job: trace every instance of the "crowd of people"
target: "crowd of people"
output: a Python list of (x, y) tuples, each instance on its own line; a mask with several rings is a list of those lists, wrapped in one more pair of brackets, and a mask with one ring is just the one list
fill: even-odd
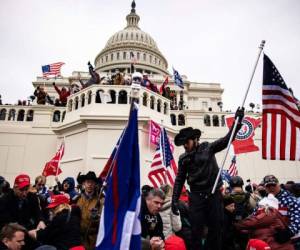
[[(166, 184), (157, 189), (145, 184), (141, 190), (142, 197), (141, 208), (141, 232), (142, 240), (141, 245), (143, 250), (180, 250), (209, 249), (232, 250), (259, 249), (286, 250), (299, 249), (300, 236), (299, 232), (300, 226), (300, 184), (291, 181), (284, 185), (273, 175), (266, 175), (260, 184), (249, 183), (245, 186), (242, 178), (238, 176), (232, 177), (229, 184), (221, 187), (219, 204), (221, 209), (218, 214), (211, 214), (219, 219), (217, 228), (209, 228), (214, 221), (202, 203), (201, 209), (205, 213), (203, 218), (198, 210), (198, 219), (193, 213), (193, 192), (185, 189), (181, 192), (176, 206), (178, 210), (174, 212), (173, 201), (174, 191), (172, 186)], [(41, 175), (36, 177), (32, 186), (30, 177), (24, 173), (16, 176), (12, 188), (6, 179), (0, 176), (0, 249), (55, 249), (59, 250), (70, 249), (74, 250), (95, 249), (96, 241), (101, 213), (105, 197), (99, 193), (103, 181), (91, 171), (84, 175), (80, 174), (77, 177), (77, 186), (73, 177), (67, 177), (61, 183), (57, 177), (55, 186), (47, 187), (46, 177)], [(216, 233), (220, 228), (220, 248), (208, 248), (210, 233)], [(194, 235), (194, 220), (204, 228), (201, 232), (198, 227), (196, 239)], [(207, 197), (205, 201), (209, 203), (209, 209), (213, 209), (212, 204), (215, 199)]]

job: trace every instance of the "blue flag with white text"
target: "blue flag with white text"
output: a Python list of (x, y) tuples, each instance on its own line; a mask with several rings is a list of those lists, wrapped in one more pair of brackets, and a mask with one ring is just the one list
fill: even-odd
[(128, 125), (121, 140), (112, 164), (113, 164), (113, 169), (107, 180), (107, 186), (104, 207), (102, 211), (97, 239), (96, 248), (98, 250), (141, 250), (141, 235), (140, 212), (140, 203), (141, 199), (140, 192), (140, 164), (138, 138), (138, 130), (137, 109), (133, 108), (129, 120)]
[(184, 87), (182, 78), (178, 72), (178, 71), (173, 68), (174, 82), (176, 85), (183, 89)]

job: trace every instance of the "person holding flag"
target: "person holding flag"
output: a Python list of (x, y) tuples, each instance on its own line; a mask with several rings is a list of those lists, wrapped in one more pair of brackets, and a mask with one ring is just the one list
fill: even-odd
[(230, 130), (225, 137), (219, 139), (212, 143), (204, 142), (199, 145), (199, 139), (202, 131), (188, 127), (180, 130), (179, 134), (175, 135), (175, 146), (184, 146), (185, 152), (179, 157), (178, 168), (178, 172), (175, 181), (172, 202), (172, 210), (174, 214), (178, 214), (178, 201), (186, 179), (190, 187), (190, 211), (192, 231), (192, 240), (191, 244), (193, 250), (197, 250), (204, 249), (201, 239), (205, 226), (209, 227), (205, 249), (216, 250), (222, 250), (222, 245), (221, 238), (223, 214), (222, 195), (219, 189), (222, 185), (222, 179), (218, 180), (216, 192), (212, 193), (213, 187), (219, 170), (215, 156), (215, 153), (222, 151), (227, 147), (232, 133), (234, 132), (233, 139), (237, 132), (242, 126), (241, 122), (244, 116), (244, 108), (238, 108), (235, 115), (235, 119), (238, 119), (238, 124), (235, 131)]

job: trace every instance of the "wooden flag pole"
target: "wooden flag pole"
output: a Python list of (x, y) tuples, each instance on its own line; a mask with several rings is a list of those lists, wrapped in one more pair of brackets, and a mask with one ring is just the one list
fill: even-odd
[[(224, 167), (231, 144), (234, 138), (233, 137), (235, 133), (234, 132), (239, 122), (239, 118), (237, 119), (235, 119), (235, 121), (231, 135), (228, 143), (224, 158), (223, 159), (222, 163), (217, 176), (211, 193), (214, 194), (222, 171)], [(255, 73), (258, 63), (260, 57), (263, 50), (265, 44), (265, 40), (262, 40), (260, 45), (259, 47), (259, 51), (254, 67), (253, 71), (251, 75), (250, 79), (245, 95), (241, 106), (239, 107), (243, 108), (245, 104), (246, 99)]]

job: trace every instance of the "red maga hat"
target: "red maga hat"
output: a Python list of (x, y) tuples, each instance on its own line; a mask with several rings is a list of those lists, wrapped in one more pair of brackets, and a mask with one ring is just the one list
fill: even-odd
[(250, 239), (248, 243), (247, 248), (246, 250), (271, 250), (270, 246), (265, 242), (261, 240), (257, 239)]
[(14, 186), (20, 189), (24, 188), (25, 187), (30, 185), (30, 177), (28, 175), (24, 174), (19, 174), (21, 175), (16, 176), (14, 184)]
[(48, 204), (47, 208), (53, 208), (61, 204), (69, 204), (70, 200), (67, 196), (63, 194), (58, 194), (60, 195), (55, 195), (51, 196), (51, 201), (49, 205)]

